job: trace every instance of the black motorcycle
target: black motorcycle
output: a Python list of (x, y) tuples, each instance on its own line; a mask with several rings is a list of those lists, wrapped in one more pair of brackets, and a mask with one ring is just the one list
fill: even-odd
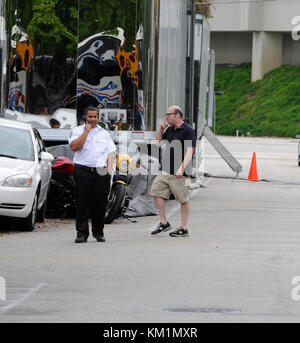
[(127, 188), (131, 182), (132, 176), (128, 173), (131, 167), (133, 162), (132, 158), (127, 154), (122, 153), (118, 153), (115, 172), (113, 176), (113, 180), (106, 208), (105, 217), (105, 224), (112, 224), (113, 220), (119, 217), (123, 217), (127, 219), (132, 222), (125, 213), (128, 208), (129, 202), (132, 198), (128, 196), (127, 192)]
[(52, 176), (47, 201), (46, 218), (56, 218), (73, 217), (75, 216), (76, 196), (76, 184), (73, 176), (74, 170), (74, 164), (69, 158), (65, 157), (57, 157), (52, 163)]

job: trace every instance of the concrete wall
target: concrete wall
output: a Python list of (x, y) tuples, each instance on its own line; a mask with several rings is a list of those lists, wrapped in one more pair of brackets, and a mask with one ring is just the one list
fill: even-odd
[(241, 2), (230, 3), (228, 0), (219, 0), (218, 3), (214, 3), (214, 7), (212, 9), (212, 17), (209, 21), (212, 31), (263, 31), (286, 32), (290, 32), (293, 26), (291, 22), (293, 17), (300, 16), (300, 0), (281, 0), (261, 2)]
[[(211, 48), (215, 50), (216, 56), (216, 64), (235, 64), (248, 63), (252, 61), (252, 40), (253, 33), (249, 32), (211, 32)], [(296, 65), (300, 65), (300, 40), (298, 41), (293, 40), (290, 33), (284, 33), (282, 36), (282, 64)]]
[(216, 64), (238, 64), (251, 62), (252, 58), (252, 33), (248, 32), (211, 32), (211, 48), (215, 50), (216, 56)]
[(222, 4), (223, 0), (218, 4), (214, 4), (213, 8), (211, 5), (212, 14), (213, 18), (210, 18), (209, 21), (212, 31), (238, 31), (245, 30), (244, 4), (240, 4), (236, 3), (234, 6), (231, 4)]
[(265, 74), (273, 69), (281, 66), (282, 62), (282, 33), (266, 32), (254, 32), (253, 35), (252, 61), (252, 80), (253, 82), (257, 80), (262, 79)]
[(262, 30), (266, 31), (289, 32), (291, 31), (293, 26), (291, 22), (293, 17), (300, 16), (300, 0), (278, 0), (276, 1), (264, 2), (264, 6), (263, 23)]
[(299, 65), (300, 65), (300, 40), (296, 41), (292, 39), (291, 35), (289, 33), (285, 33), (284, 35), (283, 33), (283, 37), (282, 58), (282, 64)]

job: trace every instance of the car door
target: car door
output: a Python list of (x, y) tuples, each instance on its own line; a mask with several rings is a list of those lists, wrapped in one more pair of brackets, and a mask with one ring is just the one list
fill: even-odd
[(48, 186), (50, 181), (51, 175), (51, 162), (47, 161), (41, 159), (41, 152), (46, 151), (44, 143), (40, 136), (39, 132), (36, 130), (34, 130), (35, 140), (35, 142), (37, 149), (39, 161), (38, 159), (38, 168), (40, 176), (41, 182), (41, 187), (39, 199), (39, 207), (43, 204), (46, 198), (47, 194)]

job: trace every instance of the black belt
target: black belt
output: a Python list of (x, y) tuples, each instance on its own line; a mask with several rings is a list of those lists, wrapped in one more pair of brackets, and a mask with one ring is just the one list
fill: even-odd
[(93, 173), (97, 172), (97, 173), (102, 170), (104, 169), (108, 169), (105, 167), (90, 167), (78, 164), (75, 164), (75, 166), (79, 168), (84, 169)]

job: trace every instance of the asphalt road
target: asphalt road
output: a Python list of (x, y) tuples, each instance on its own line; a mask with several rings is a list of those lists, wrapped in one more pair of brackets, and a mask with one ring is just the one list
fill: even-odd
[[(75, 233), (73, 220), (48, 220), (31, 233), (10, 232), (0, 235), (0, 282), (6, 280), (6, 300), (0, 300), (0, 322), (72, 322), (141, 323), (164, 322), (173, 323), (228, 322), (298, 322), (300, 318), (300, 293), (298, 289), (300, 270), (300, 168), (297, 164), (298, 141), (290, 139), (268, 139), (219, 137), (244, 167), (238, 179), (222, 159), (217, 155), (209, 144), (205, 144), (205, 171), (214, 177), (205, 178), (205, 186), (191, 192), (191, 212), (189, 224), (190, 237), (186, 238), (172, 238), (166, 233), (154, 237), (149, 234), (159, 219), (155, 216), (137, 218), (137, 223), (131, 223), (125, 219), (119, 219), (106, 227), (106, 243), (97, 243), (91, 236), (87, 244), (74, 244)], [(271, 181), (252, 182), (247, 180), (253, 151), (257, 154), (258, 177)], [(174, 227), (180, 223), (180, 209), (174, 200), (168, 203), (169, 220)]]

